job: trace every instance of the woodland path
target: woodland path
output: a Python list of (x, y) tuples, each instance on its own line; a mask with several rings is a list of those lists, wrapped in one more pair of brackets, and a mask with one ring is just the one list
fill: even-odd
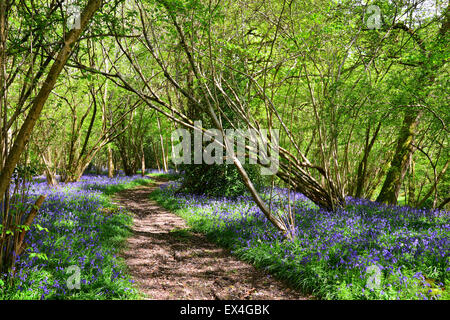
[(301, 295), (266, 273), (232, 256), (228, 250), (221, 248), (207, 240), (205, 236), (191, 231), (184, 220), (160, 206), (149, 198), (150, 193), (165, 182), (158, 180), (150, 186), (144, 186), (122, 191), (115, 195), (114, 202), (123, 207), (133, 214), (134, 222), (132, 228), (133, 234), (127, 241), (127, 246), (121, 253), (137, 288), (144, 294), (146, 299), (155, 299), (166, 300), (170, 299), (201, 300), (219, 299), (240, 300), (246, 299), (253, 300), (265, 299), (272, 300), (284, 299), (289, 300), (310, 298)]

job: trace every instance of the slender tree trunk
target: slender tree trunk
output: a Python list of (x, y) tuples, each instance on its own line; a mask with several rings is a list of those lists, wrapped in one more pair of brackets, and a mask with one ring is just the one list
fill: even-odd
[(408, 169), (409, 161), (414, 149), (412, 145), (413, 139), (415, 135), (420, 116), (420, 111), (406, 111), (405, 114), (402, 127), (398, 136), (396, 152), (392, 161), (380, 193), (376, 201), (390, 204), (397, 204), (398, 195), (407, 169)]
[(54, 170), (51, 168), (51, 164), (50, 151), (48, 151), (48, 157), (47, 157), (42, 153), (41, 152), (41, 157), (44, 163), (45, 168), (45, 172), (47, 183), (50, 186), (56, 186), (58, 183), (56, 179)]
[(110, 145), (108, 143), (108, 176), (109, 178), (113, 178), (114, 176), (114, 166), (112, 150)]
[(144, 150), (143, 143), (141, 140), (141, 149), (140, 147), (141, 155), (141, 174), (144, 178), (145, 174), (146, 167), (145, 164), (145, 155)]
[(416, 191), (415, 186), (416, 181), (415, 180), (415, 162), (413, 158), (413, 156), (411, 153), (410, 166), (410, 170), (408, 182), (408, 195), (409, 193), (408, 200), (408, 205), (412, 207), (415, 206), (416, 201), (415, 200), (415, 195)]
[(159, 161), (159, 155), (157, 151), (156, 145), (153, 143), (152, 142), (154, 154), (155, 156), (156, 164), (159, 172), (160, 170), (161, 172), (161, 169)]
[(125, 175), (130, 176), (134, 175), (136, 173), (135, 168), (133, 163), (131, 163), (131, 155), (129, 158), (129, 155), (125, 152), (121, 152), (121, 156), (123, 168)]
[[(171, 139), (171, 151), (173, 152), (174, 147), (173, 143), (173, 139)], [(176, 163), (174, 163), (175, 171), (177, 174), (178, 172), (178, 167)]]
[(357, 183), (355, 195), (355, 198), (360, 198), (363, 194), (365, 183), (366, 182), (367, 164), (369, 156), (375, 141), (381, 127), (381, 121), (380, 121), (370, 142), (369, 143), (370, 125), (368, 127), (366, 133), (366, 141), (365, 145), (363, 158), (360, 163), (358, 167)]
[(99, 175), (101, 174), (101, 167), (99, 163), (97, 163), (95, 164), (96, 174)]
[(160, 117), (157, 117), (157, 121), (158, 125), (160, 140), (162, 156), (162, 161), (164, 173), (168, 171), (166, 159), (165, 152), (163, 137), (161, 128)]

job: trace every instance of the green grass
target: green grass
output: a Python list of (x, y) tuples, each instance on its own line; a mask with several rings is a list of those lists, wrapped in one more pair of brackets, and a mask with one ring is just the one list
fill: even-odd
[(100, 190), (106, 196), (110, 196), (118, 192), (128, 189), (134, 188), (140, 186), (147, 186), (152, 184), (152, 180), (141, 178), (143, 179), (137, 179), (128, 183), (114, 185), (98, 186), (93, 187), (93, 189)]
[(161, 178), (169, 180), (177, 180), (180, 176), (179, 174), (173, 173), (149, 173), (151, 174), (147, 174), (147, 176), (155, 178)]

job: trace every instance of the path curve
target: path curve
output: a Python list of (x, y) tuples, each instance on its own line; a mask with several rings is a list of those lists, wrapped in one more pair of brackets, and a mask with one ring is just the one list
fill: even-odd
[(161, 207), (155, 202), (149, 199), (149, 194), (164, 182), (159, 180), (150, 186), (144, 186), (122, 191), (115, 195), (114, 202), (123, 207), (133, 214), (134, 221), (133, 228), (133, 234), (127, 241), (127, 247), (121, 254), (138, 289), (149, 299), (167, 300), (171, 299), (194, 300), (217, 299), (221, 300), (246, 299), (252, 300), (307, 299), (266, 273), (232, 256), (228, 250), (221, 248), (207, 240), (204, 235), (191, 232), (183, 219)]

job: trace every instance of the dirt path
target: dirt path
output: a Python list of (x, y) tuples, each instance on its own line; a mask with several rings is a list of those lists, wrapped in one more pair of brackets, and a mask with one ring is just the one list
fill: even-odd
[(306, 299), (265, 273), (244, 262), (238, 260), (227, 251), (208, 241), (203, 235), (191, 232), (183, 219), (160, 207), (153, 201), (149, 200), (149, 194), (163, 182), (159, 181), (151, 187), (141, 187), (123, 191), (116, 195), (115, 202), (124, 207), (134, 214), (133, 234), (128, 240), (128, 246), (121, 255), (125, 260), (131, 275), (137, 286), (145, 295), (149, 299), (249, 299)]

